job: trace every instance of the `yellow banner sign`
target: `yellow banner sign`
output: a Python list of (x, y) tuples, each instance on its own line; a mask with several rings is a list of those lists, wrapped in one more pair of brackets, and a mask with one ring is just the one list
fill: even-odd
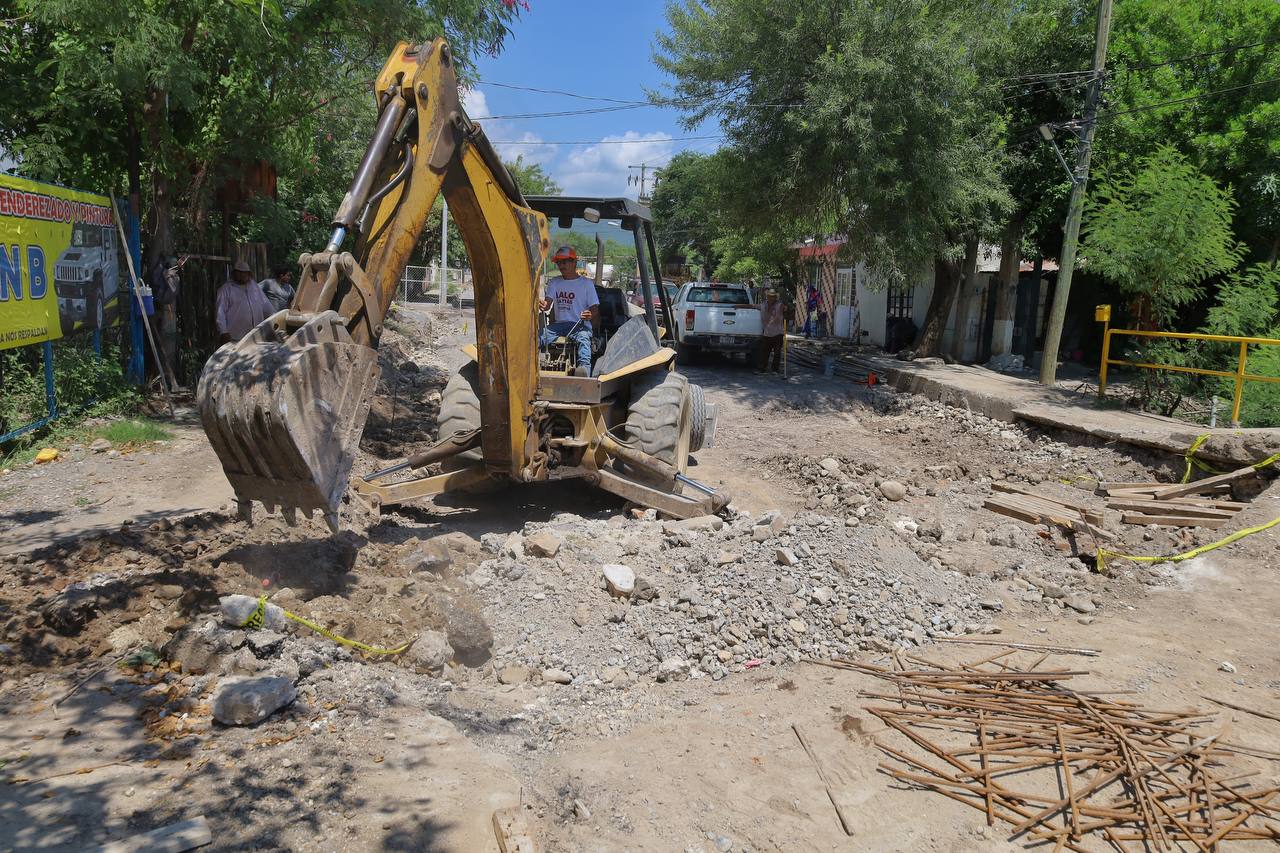
[(0, 350), (59, 338), (79, 329), (101, 329), (116, 321), (120, 277), (117, 233), (111, 203), (108, 197), (0, 174)]

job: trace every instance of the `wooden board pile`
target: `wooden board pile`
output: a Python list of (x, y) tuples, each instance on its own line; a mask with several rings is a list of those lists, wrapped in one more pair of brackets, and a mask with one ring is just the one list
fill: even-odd
[(1123, 522), (1127, 524), (1217, 528), (1224, 525), (1247, 504), (1230, 500), (1230, 484), (1257, 473), (1253, 467), (1246, 467), (1227, 473), (1184, 484), (1136, 483), (1101, 483), (1099, 488), (1107, 497), (1107, 507), (1119, 511)]
[(1102, 513), (1083, 504), (1052, 498), (1009, 483), (993, 483), (995, 493), (984, 501), (984, 507), (1000, 514), (1034, 524), (1058, 525), (1070, 531), (1087, 533), (1096, 540), (1111, 540), (1115, 537), (1102, 528), (1104, 521)]
[[(866, 709), (909, 742), (902, 750), (879, 738), (876, 745), (899, 763), (882, 762), (879, 769), (907, 785), (931, 790), (984, 811), (989, 826), (1000, 820), (1012, 825), (1012, 837), (1074, 851), (1099, 850), (1099, 844), (1119, 851), (1197, 849), (1210, 853), (1224, 840), (1280, 840), (1280, 786), (1245, 781), (1260, 774), (1227, 764), (1238, 755), (1274, 758), (1202, 730), (1212, 718), (1191, 710), (1160, 710), (1065, 687), (1063, 683), (1086, 672), (1065, 670), (1035, 671), (1048, 652), (1024, 669), (1012, 667), (1009, 658), (1029, 652), (1010, 650), (954, 669), (912, 655), (894, 656), (900, 669), (887, 669), (864, 663), (837, 661), (824, 664), (867, 673), (896, 684), (897, 693), (863, 692), (863, 696), (892, 703)], [(907, 668), (904, 657), (923, 668)]]

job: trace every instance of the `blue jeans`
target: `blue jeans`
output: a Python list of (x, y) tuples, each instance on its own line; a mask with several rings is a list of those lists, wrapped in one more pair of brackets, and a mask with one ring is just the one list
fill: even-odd
[(540, 346), (544, 348), (555, 341), (559, 336), (564, 336), (577, 347), (576, 365), (589, 369), (591, 365), (591, 349), (592, 333), (590, 325), (587, 321), (563, 321), (549, 324), (543, 329), (540, 335)]

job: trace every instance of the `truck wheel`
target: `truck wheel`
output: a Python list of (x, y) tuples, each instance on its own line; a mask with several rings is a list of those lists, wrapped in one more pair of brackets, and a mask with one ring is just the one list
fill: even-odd
[(688, 381), (683, 375), (669, 371), (655, 371), (638, 378), (633, 384), (626, 425), (627, 431), (633, 446), (673, 466), (682, 473), (686, 470), (691, 443), (692, 407)]
[(690, 451), (695, 452), (701, 449), (705, 440), (706, 420), (706, 405), (704, 391), (700, 385), (689, 383), (691, 418), (690, 443)]
[(88, 299), (89, 303), (86, 312), (86, 322), (93, 329), (100, 329), (104, 327), (105, 302), (101, 274), (95, 277)]
[[(459, 431), (468, 431), (481, 427), (481, 418), (477, 387), (477, 366), (475, 362), (469, 362), (450, 378), (443, 391), (437, 421), (437, 440), (451, 435)], [(459, 470), (482, 460), (482, 452), (478, 447), (443, 460), (441, 466), (444, 471)]]
[(676, 347), (676, 363), (684, 365), (692, 364), (700, 352), (699, 348), (694, 346), (688, 345), (681, 342), (677, 342)]

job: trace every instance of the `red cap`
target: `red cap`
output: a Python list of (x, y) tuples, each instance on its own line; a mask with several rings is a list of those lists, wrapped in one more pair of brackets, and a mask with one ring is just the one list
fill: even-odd
[(563, 260), (577, 260), (577, 254), (575, 249), (571, 246), (566, 245), (558, 248), (553, 256), (552, 260), (556, 262)]

